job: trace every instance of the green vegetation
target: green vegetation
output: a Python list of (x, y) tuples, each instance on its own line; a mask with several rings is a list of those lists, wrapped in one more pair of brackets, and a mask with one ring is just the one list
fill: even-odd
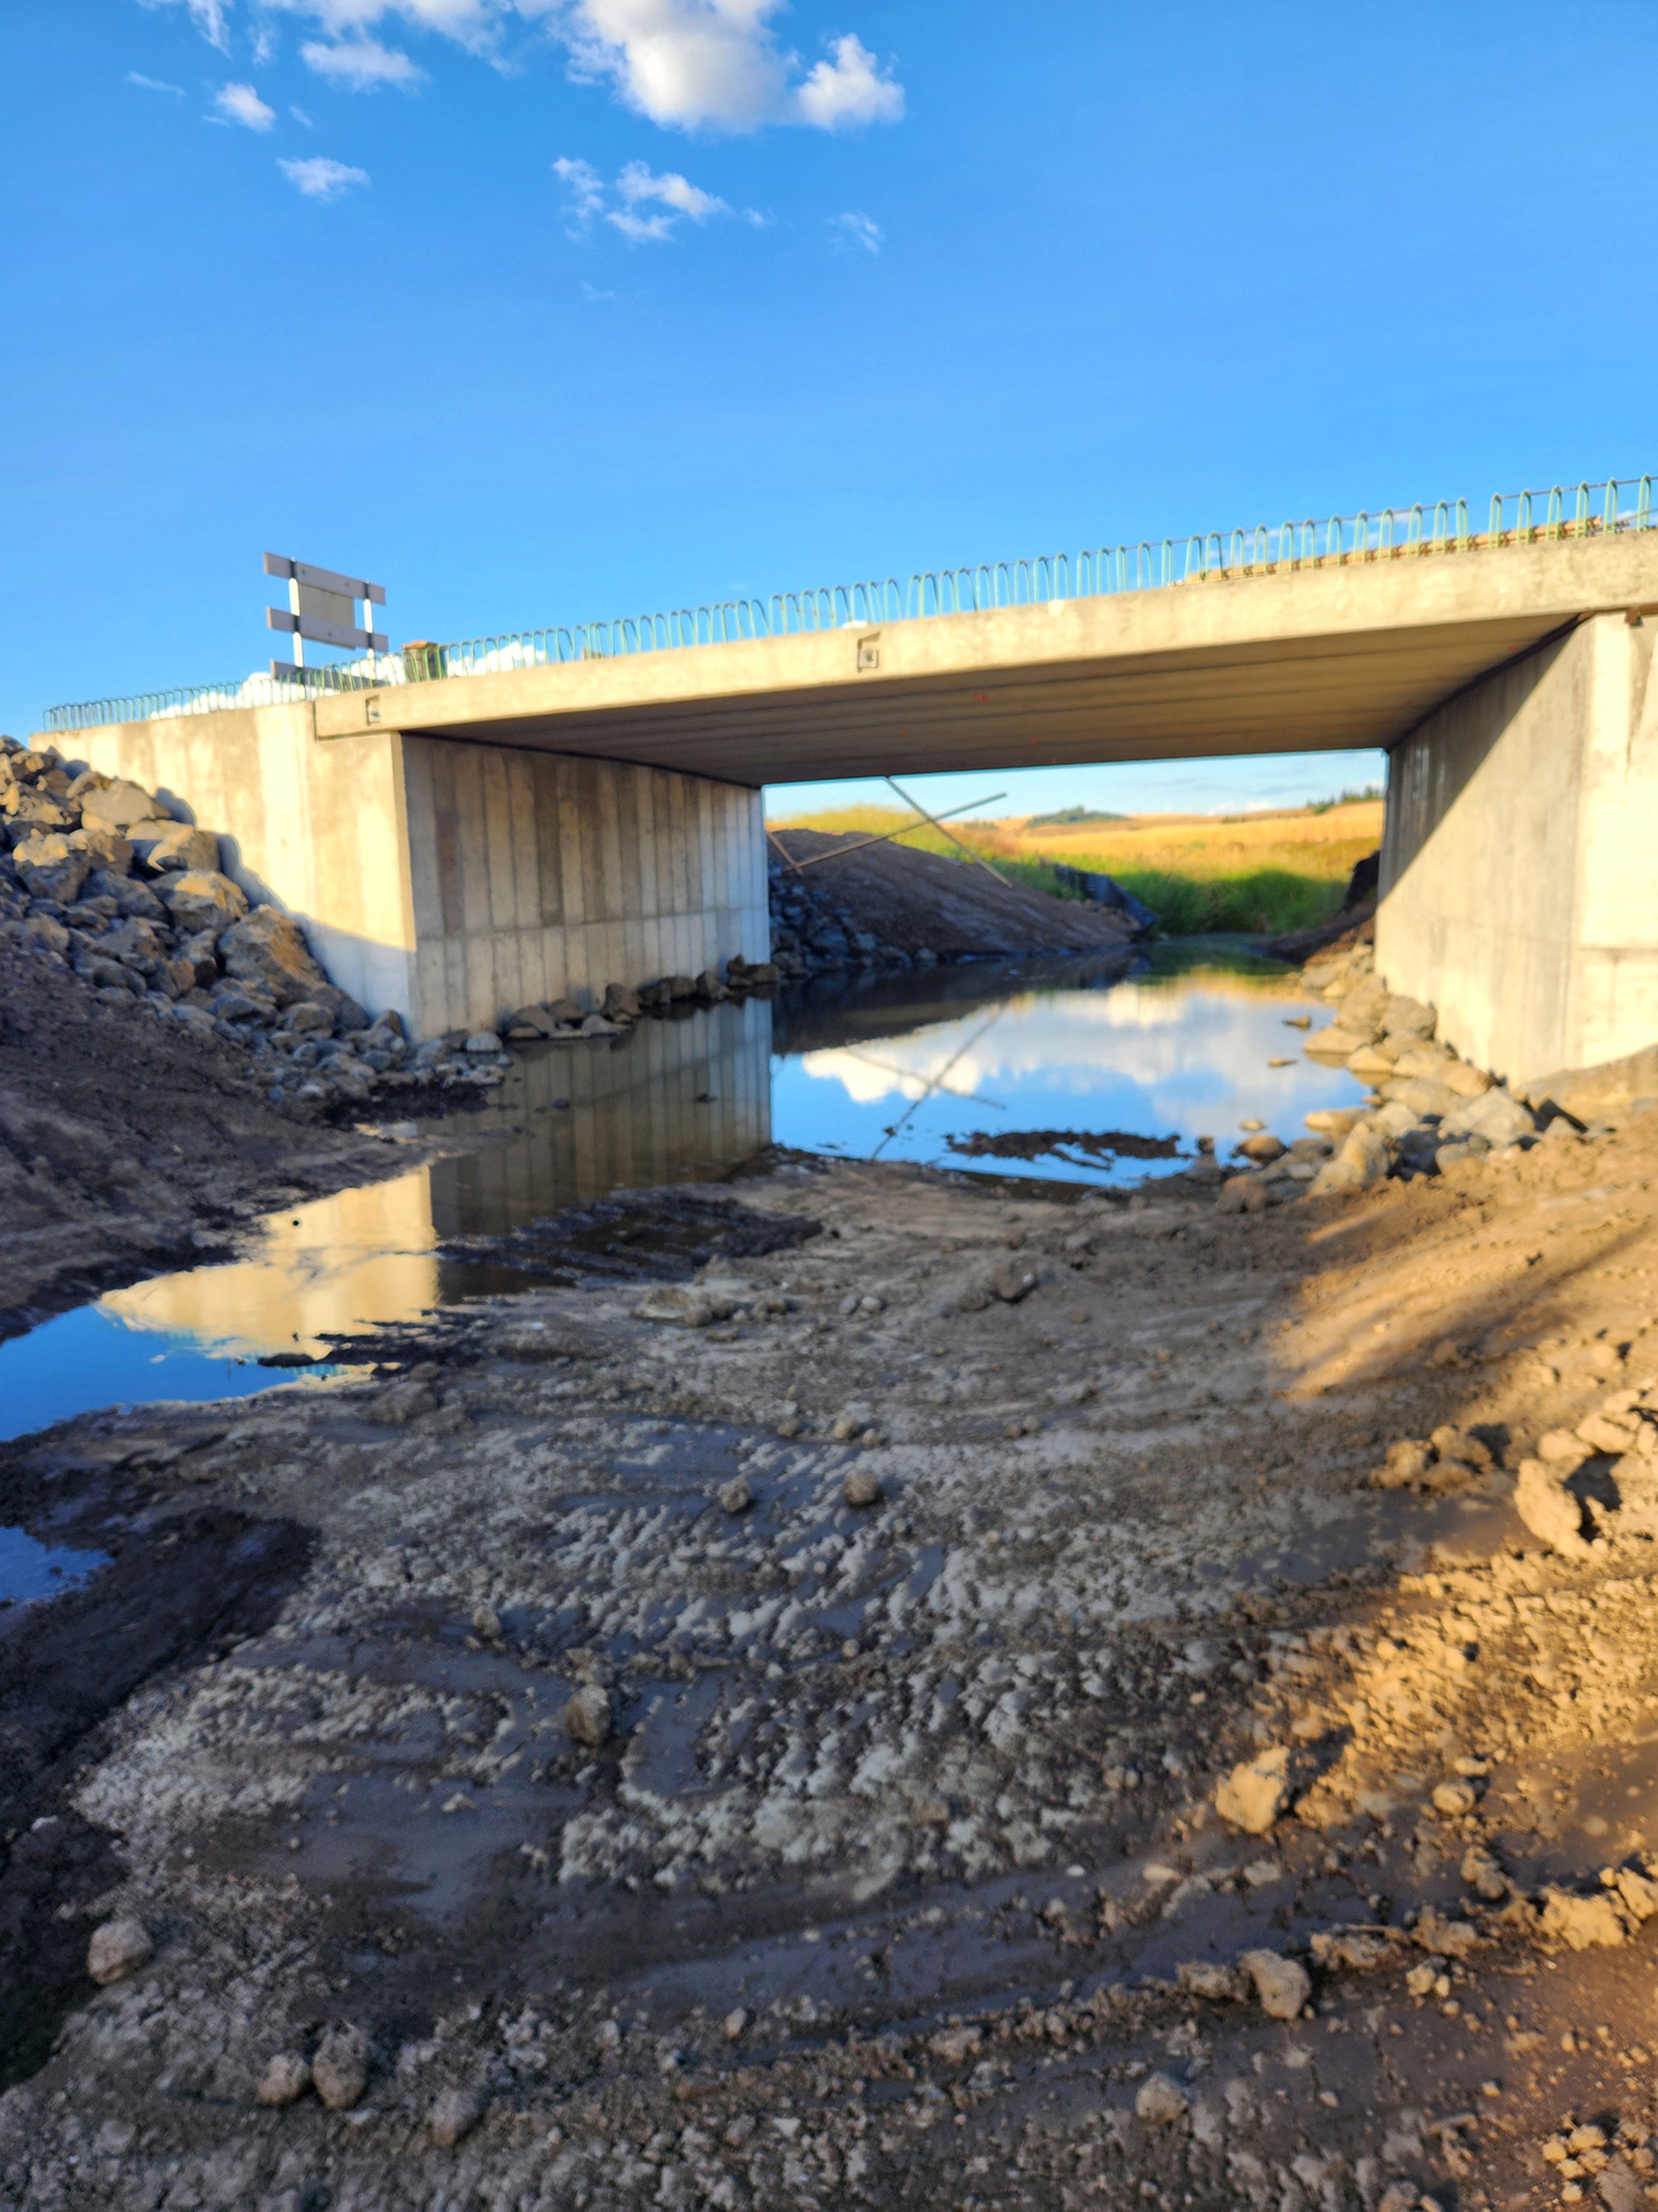
[(1120, 822), (1133, 818), (1121, 813), (1089, 809), (1080, 805), (1070, 808), (1026, 818), (1022, 827), (1027, 831), (1048, 828), (1061, 828), (1109, 822)]
[[(1379, 844), (1382, 824), (1380, 794), (1371, 791), (1307, 808), (1233, 817), (1099, 817), (1079, 807), (1048, 819), (1043, 835), (1031, 836), (1032, 823), (953, 822), (957, 836), (1011, 881), (1055, 896), (1075, 897), (1056, 873), (1056, 863), (1110, 876), (1160, 915), (1170, 936), (1217, 933), (1276, 935), (1318, 925), (1339, 911), (1351, 866)], [(832, 834), (874, 836), (896, 830), (906, 818), (898, 808), (868, 805), (802, 817), (771, 828), (804, 827)], [(960, 860), (961, 848), (942, 832), (922, 824), (896, 842)]]

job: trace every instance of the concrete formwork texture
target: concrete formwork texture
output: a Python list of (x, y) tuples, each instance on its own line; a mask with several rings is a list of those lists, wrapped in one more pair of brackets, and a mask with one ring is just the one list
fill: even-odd
[(272, 901), (298, 919), (330, 977), (374, 1013), (394, 1007), (417, 1036), (491, 1026), (511, 1008), (569, 995), (592, 1001), (611, 982), (634, 986), (662, 975), (720, 969), (733, 955), (763, 961), (768, 950), (764, 833), (757, 790), (648, 766), (374, 731), (319, 740), (310, 705), (245, 708), (105, 726), (78, 734), (76, 757), (155, 792), (174, 813), (220, 834), (223, 868), (255, 902)]
[(1391, 754), (1376, 939), (1377, 965), (1393, 988), (1436, 1004), (1442, 1036), (1467, 1059), (1515, 1081), (1623, 1057), (1658, 1039), (1658, 874), (1652, 858), (1658, 826), (1658, 685), (1651, 681), (1656, 629), (1651, 621), (1598, 614), (1468, 686), (1428, 716)]

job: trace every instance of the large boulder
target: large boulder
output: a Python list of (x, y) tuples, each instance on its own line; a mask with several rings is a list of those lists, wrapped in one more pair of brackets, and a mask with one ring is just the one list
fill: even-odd
[(88, 854), (74, 849), (65, 834), (55, 833), (33, 836), (15, 848), (13, 860), (20, 883), (32, 897), (52, 899), (64, 905), (74, 902), (93, 864)]
[(1361, 1122), (1350, 1130), (1335, 1156), (1320, 1169), (1308, 1188), (1311, 1196), (1366, 1188), (1388, 1176), (1392, 1163), (1392, 1152), (1384, 1133)]
[(185, 935), (206, 932), (221, 934), (248, 915), (248, 901), (239, 887), (228, 878), (214, 870), (188, 870), (165, 879), (161, 894), (174, 927)]
[(48, 795), (24, 787), (12, 786), (0, 792), (0, 811), (6, 818), (7, 836), (14, 847), (29, 836), (56, 830), (66, 831), (76, 826), (72, 811)]
[(125, 779), (85, 793), (80, 801), (82, 827), (104, 828), (128, 831), (139, 823), (155, 820), (168, 822), (165, 809), (149, 793)]
[(1441, 1136), (1447, 1139), (1472, 1134), (1484, 1138), (1493, 1148), (1503, 1147), (1534, 1131), (1537, 1124), (1532, 1112), (1502, 1086), (1494, 1085), (1479, 1096), (1461, 1103), (1441, 1121)]
[(119, 915), (134, 917), (163, 926), (168, 922), (167, 910), (155, 891), (139, 878), (95, 867), (82, 884), (81, 898), (112, 897)]
[(331, 989), (325, 974), (312, 955), (298, 922), (269, 903), (257, 908), (222, 933), (218, 948), (227, 974), (239, 981), (259, 984), (282, 1006), (301, 1000), (319, 1000)]
[(219, 872), (221, 862), (220, 842), (216, 835), (185, 823), (136, 826), (131, 842), (144, 866), (154, 873), (189, 871)]
[(87, 854), (91, 868), (123, 878), (131, 872), (134, 847), (117, 830), (83, 828), (70, 833), (67, 841), (71, 848)]

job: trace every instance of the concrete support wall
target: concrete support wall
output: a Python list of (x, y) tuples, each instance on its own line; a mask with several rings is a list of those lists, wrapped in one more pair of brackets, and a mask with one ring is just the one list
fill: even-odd
[(272, 902), (298, 919), (330, 978), (374, 1012), (394, 1007), (421, 1038), (455, 1027), (487, 1028), (516, 1006), (571, 994), (586, 1001), (611, 982), (632, 986), (664, 975), (718, 969), (734, 955), (760, 961), (768, 951), (764, 832), (758, 791), (655, 769), (378, 730), (318, 739), (311, 706), (242, 709), (106, 726), (80, 734), (71, 756), (157, 793), (174, 814), (220, 835), (223, 867), (256, 902)]
[(632, 986), (670, 973), (694, 975), (732, 957), (764, 960), (769, 949), (764, 836), (759, 792), (658, 769), (492, 746), (405, 738), (404, 767), (416, 944), (416, 994), (425, 1034), (478, 1022), (525, 1003), (601, 995), (607, 982)]
[(1430, 715), (1391, 755), (1377, 927), (1377, 965), (1392, 986), (1437, 1006), (1441, 1033), (1465, 1056), (1515, 1081), (1620, 1057), (1658, 1041), (1658, 873), (1651, 857), (1658, 829), (1658, 686), (1652, 680), (1655, 626), (1602, 614), (1467, 688)]

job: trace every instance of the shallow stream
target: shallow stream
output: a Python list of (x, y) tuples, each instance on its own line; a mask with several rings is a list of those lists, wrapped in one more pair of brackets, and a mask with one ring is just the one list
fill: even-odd
[[(0, 1438), (16, 1437), (105, 1405), (232, 1399), (268, 1389), (288, 1370), (325, 1375), (332, 1337), (372, 1326), (410, 1322), (433, 1307), (525, 1285), (537, 1277), (491, 1244), (550, 1214), (632, 1190), (715, 1179), (770, 1142), (847, 1158), (874, 1158), (1117, 1186), (1178, 1169), (1206, 1135), (1224, 1158), (1248, 1119), (1292, 1139), (1312, 1109), (1356, 1103), (1362, 1087), (1347, 1072), (1303, 1058), (1304, 1021), (1323, 1026), (1330, 1011), (1304, 994), (1298, 974), (1224, 939), (1157, 945), (1126, 976), (1121, 958), (982, 963), (802, 990), (644, 1024), (625, 1039), (533, 1048), (477, 1107), (418, 1126), (420, 1135), (455, 1148), (383, 1181), (271, 1216), (246, 1257), (145, 1280), (0, 1345)], [(1100, 1133), (1179, 1140), (1162, 1160), (1099, 1151)], [(0, 1548), (0, 1597), (17, 1580)], [(1045, 1150), (1004, 1142), (1044, 1132)]]

